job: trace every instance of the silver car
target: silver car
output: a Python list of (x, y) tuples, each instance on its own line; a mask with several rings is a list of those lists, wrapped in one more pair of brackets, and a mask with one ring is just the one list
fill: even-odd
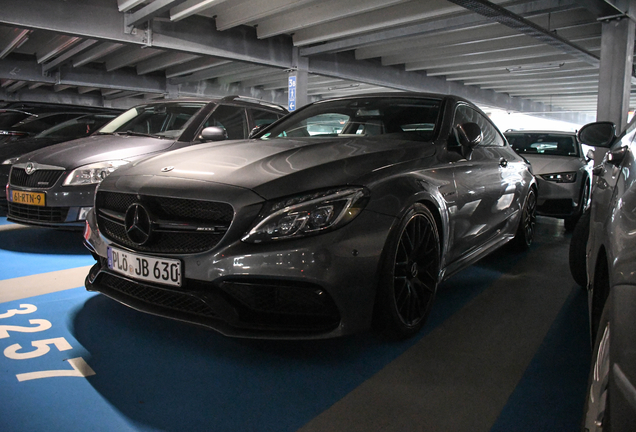
[(592, 123), (583, 127), (578, 134), (582, 142), (601, 148), (609, 148), (602, 162), (594, 170), (594, 181), (587, 233), (586, 261), (591, 337), (594, 342), (593, 353), (585, 410), (585, 430), (594, 431), (612, 430), (617, 431), (633, 430), (636, 422), (636, 344), (634, 337), (636, 330), (636, 146), (634, 139), (636, 132), (636, 121), (632, 121), (621, 135), (616, 137), (614, 124), (607, 122)]
[(565, 228), (569, 231), (573, 229), (581, 215), (589, 206), (591, 186), (591, 176), (592, 163), (587, 154), (587, 150), (582, 147), (575, 132), (531, 131), (506, 131), (504, 134), (510, 143), (511, 147), (530, 162), (534, 173), (538, 179), (539, 188), (536, 214), (564, 219)]
[(85, 241), (97, 261), (86, 279), (86, 287), (142, 311), (206, 326), (227, 335), (264, 338), (327, 338), (353, 333), (375, 326), (388, 335), (399, 338), (413, 335), (423, 326), (431, 309), (438, 283), (511, 240), (524, 249), (533, 241), (537, 184), (528, 163), (511, 149), (500, 132), (478, 108), (463, 99), (443, 95), (389, 93), (323, 101), (308, 105), (259, 132), (255, 139), (194, 146), (135, 162), (110, 174), (98, 187), (94, 210), (88, 214)]
[(89, 137), (58, 144), (23, 155), (12, 163), (7, 191), (8, 209), (8, 220), (23, 224), (62, 228), (83, 228), (86, 215), (93, 205), (95, 188), (105, 177), (121, 166), (144, 157), (209, 141), (246, 138), (253, 128), (271, 123), (287, 113), (283, 107), (245, 98), (232, 96), (216, 100), (181, 100), (156, 102), (137, 106), (123, 113)]

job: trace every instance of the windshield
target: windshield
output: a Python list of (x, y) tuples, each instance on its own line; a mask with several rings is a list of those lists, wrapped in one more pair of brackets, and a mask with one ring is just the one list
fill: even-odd
[(113, 120), (117, 116), (114, 114), (103, 114), (101, 115), (89, 115), (66, 121), (43, 131), (34, 137), (37, 138), (73, 138), (87, 136), (94, 132), (109, 121)]
[(542, 133), (506, 133), (505, 135), (511, 146), (518, 154), (535, 154), (542, 155), (579, 157), (579, 152), (576, 140), (575, 135)]
[(262, 135), (261, 139), (294, 137), (358, 137), (382, 135), (394, 138), (426, 141), (434, 138), (440, 110), (441, 100), (402, 97), (364, 98), (319, 102), (292, 114)]
[(38, 133), (56, 125), (71, 119), (75, 118), (86, 114), (79, 112), (77, 113), (49, 113), (34, 115), (15, 124), (10, 130), (32, 133)]
[(8, 129), (17, 123), (29, 117), (33, 115), (25, 111), (15, 110), (0, 110), (0, 129)]
[(153, 104), (134, 107), (119, 116), (98, 131), (103, 134), (114, 133), (122, 133), (139, 134), (165, 138), (177, 139), (183, 132), (191, 119), (206, 103), (197, 103), (171, 102), (169, 103)]

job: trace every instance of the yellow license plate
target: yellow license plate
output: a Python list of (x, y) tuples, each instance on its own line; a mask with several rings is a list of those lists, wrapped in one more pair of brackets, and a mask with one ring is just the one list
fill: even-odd
[(17, 191), (13, 190), (11, 193), (11, 202), (17, 203), (38, 206), (45, 206), (45, 193), (33, 192)]

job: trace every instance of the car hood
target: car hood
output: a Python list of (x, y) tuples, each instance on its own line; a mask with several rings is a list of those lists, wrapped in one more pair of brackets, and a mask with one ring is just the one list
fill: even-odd
[(19, 156), (63, 141), (63, 139), (56, 139), (44, 137), (42, 138), (30, 138), (4, 143), (0, 145), (0, 163), (5, 160), (10, 158)]
[(135, 160), (144, 155), (168, 149), (174, 142), (173, 140), (125, 135), (95, 135), (88, 137), (74, 140), (54, 145), (38, 150), (29, 153), (20, 158), (19, 163), (31, 162), (62, 167), (70, 169), (92, 163), (113, 160)]
[(110, 184), (123, 176), (163, 176), (193, 179), (225, 184), (250, 189), (267, 199), (315, 189), (359, 183), (363, 184), (384, 169), (389, 169), (395, 165), (431, 156), (435, 153), (435, 146), (431, 143), (371, 138), (339, 138), (324, 140), (313, 138), (261, 140), (246, 140), (198, 145), (149, 158), (121, 168), (105, 180)]
[(536, 175), (555, 173), (578, 171), (584, 165), (579, 158), (566, 156), (540, 155), (541, 156), (524, 154), (523, 156), (531, 163), (533, 172)]

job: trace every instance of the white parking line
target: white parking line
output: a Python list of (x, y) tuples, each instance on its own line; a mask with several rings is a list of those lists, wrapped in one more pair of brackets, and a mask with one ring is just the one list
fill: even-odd
[(91, 266), (85, 266), (71, 269), (9, 279), (4, 280), (0, 280), (0, 303), (17, 300), (40, 295), (84, 286), (84, 281), (88, 273)]

